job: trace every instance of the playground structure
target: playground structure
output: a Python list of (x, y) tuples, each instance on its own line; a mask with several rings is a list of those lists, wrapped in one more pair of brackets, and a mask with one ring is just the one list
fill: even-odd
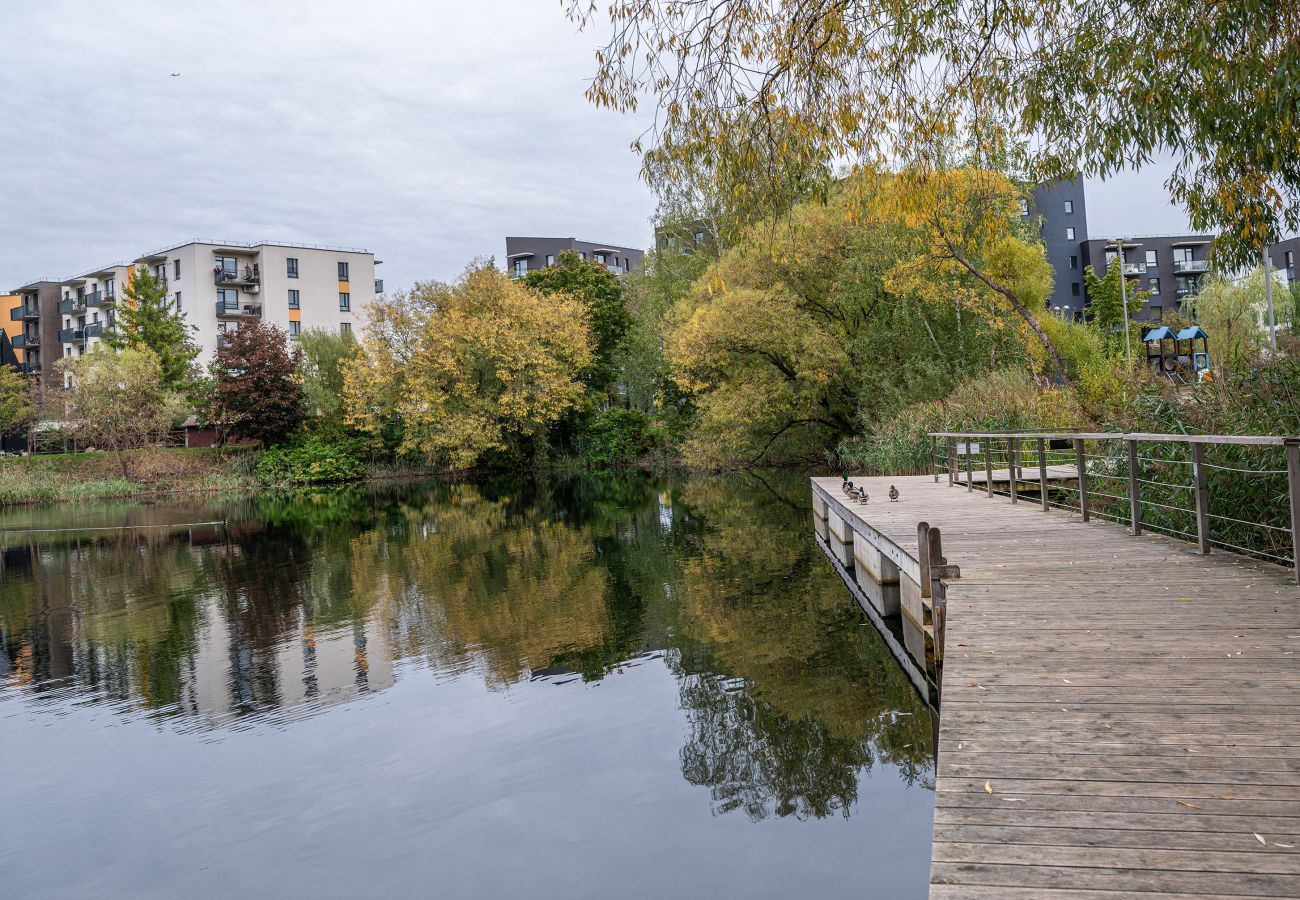
[(1168, 326), (1159, 326), (1145, 333), (1143, 337), (1148, 364), (1176, 384), (1185, 384), (1190, 381), (1201, 381), (1210, 378), (1211, 374), (1208, 346), (1208, 336), (1198, 325), (1191, 325), (1176, 332)]

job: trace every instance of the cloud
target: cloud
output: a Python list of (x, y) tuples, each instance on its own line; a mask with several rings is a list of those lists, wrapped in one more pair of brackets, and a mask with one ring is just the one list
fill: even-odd
[(0, 248), (0, 285), (9, 286), (43, 275), (60, 277), (186, 239), (275, 240), (367, 247), (377, 252), (389, 288), (421, 278), (451, 278), (474, 256), (503, 253), (506, 233), (569, 235), (636, 246), (649, 245), (652, 198), (637, 176), (639, 160), (627, 147), (645, 123), (595, 109), (582, 96), (600, 34), (577, 34), (557, 4), (507, 0), (431, 4), (393, 0), (285, 2), (234, 0), (194, 6), (163, 2), (105, 3), (50, 0), (41, 4), (7, 4), (0, 12), (0, 31), (13, 36), (0, 77), (0, 115), (9, 127), (0, 157), (0, 212), (10, 224)]

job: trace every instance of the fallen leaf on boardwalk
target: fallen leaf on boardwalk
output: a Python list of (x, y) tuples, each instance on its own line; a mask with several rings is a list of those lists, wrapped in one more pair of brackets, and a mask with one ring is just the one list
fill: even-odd
[(1296, 845), (1284, 844), (1274, 842), (1273, 846), (1281, 848), (1290, 849), (1294, 849)]
[(1064, 683), (1069, 684), (1073, 684), (1073, 682), (1068, 679), (1062, 679)]
[[(1000, 798), (1005, 802), (1028, 802), (1023, 798)], [(1280, 846), (1285, 846), (1283, 845), (1277, 845)]]
[(1184, 748), (1185, 752), (1192, 753), (1198, 753), (1199, 751), (1191, 749), (1192, 748)]
[(991, 795), (993, 791), (990, 780), (985, 782), (984, 788), (986, 792)]
[(1224, 800), (1233, 801), (1239, 799), (1235, 796), (1231, 795), (1223, 795), (1220, 799)]
[(1106, 724), (1102, 726), (1108, 730), (1113, 730), (1113, 726), (1109, 725), (1110, 724)]
[(1192, 803), (1179, 800), (1181, 801), (1175, 801), (1180, 805), (1188, 808), (1195, 809), (1201, 809), (1201, 807)]
[(1252, 833), (1255, 839), (1262, 845), (1267, 846), (1267, 842), (1260, 834), (1256, 833)]
[(964, 683), (964, 686), (969, 687), (981, 687), (977, 682), (972, 681)]

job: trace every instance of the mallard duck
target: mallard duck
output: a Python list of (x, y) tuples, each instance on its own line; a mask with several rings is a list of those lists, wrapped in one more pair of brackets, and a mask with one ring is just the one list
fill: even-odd
[(852, 481), (845, 476), (842, 485), (842, 489), (846, 495), (853, 496), (856, 489)]
[(888, 495), (890, 502), (897, 502), (899, 498), (899, 493), (895, 485), (891, 485), (889, 489)]
[(853, 495), (861, 503), (867, 503), (869, 499), (869, 495), (865, 487), (859, 487)]

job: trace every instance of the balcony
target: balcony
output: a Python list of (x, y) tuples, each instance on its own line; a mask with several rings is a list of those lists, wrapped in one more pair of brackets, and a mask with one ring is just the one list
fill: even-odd
[(215, 303), (216, 316), (220, 319), (234, 319), (259, 317), (263, 314), (261, 304), (247, 304), (240, 306), (230, 306), (220, 300)]
[(93, 337), (101, 337), (104, 330), (104, 322), (96, 322), (87, 324), (84, 329), (84, 336), (87, 340)]
[(376, 295), (382, 294), (384, 291), (384, 283), (382, 279), (375, 279), (374, 284), (374, 290)]
[(623, 266), (615, 264), (605, 264), (606, 269), (612, 274), (616, 276), (620, 276), (626, 274), (628, 270)]
[(41, 363), (37, 360), (32, 362), (27, 362), (22, 364), (21, 369), (25, 374), (39, 374), (42, 369)]
[(1140, 276), (1147, 274), (1147, 267), (1145, 263), (1131, 263), (1125, 262), (1122, 267), (1122, 272), (1124, 276)]
[(28, 340), (26, 334), (18, 334), (11, 339), (11, 344), (14, 349), (25, 349), (28, 345)]
[(214, 284), (221, 286), (247, 286), (260, 284), (260, 273), (258, 267), (255, 263), (253, 266), (246, 265), (239, 269), (231, 270), (218, 267), (214, 267), (213, 272)]
[(1173, 271), (1178, 274), (1206, 273), (1208, 265), (1208, 260), (1176, 260), (1173, 264)]
[(62, 315), (69, 315), (78, 313), (85, 310), (85, 305), (84, 298), (74, 298), (76, 297), (59, 301), (58, 312)]
[(11, 309), (11, 321), (35, 320), (39, 319), (39, 307), (23, 304)]
[(101, 307), (115, 303), (115, 295), (111, 293), (106, 293), (100, 290), (96, 290), (84, 296), (84, 305), (87, 307)]
[(58, 338), (61, 343), (83, 343), (85, 338), (84, 329), (76, 328), (61, 329), (58, 333)]

